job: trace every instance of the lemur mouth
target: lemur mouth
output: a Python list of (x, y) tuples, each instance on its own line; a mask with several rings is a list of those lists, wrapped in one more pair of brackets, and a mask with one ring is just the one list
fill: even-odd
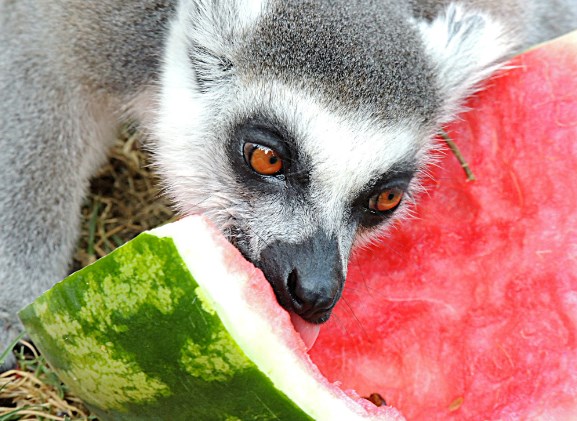
[(320, 324), (315, 324), (308, 322), (294, 312), (289, 312), (291, 319), (291, 321), (296, 331), (298, 332), (306, 346), (307, 350), (310, 350), (316, 341), (318, 337), (320, 330)]

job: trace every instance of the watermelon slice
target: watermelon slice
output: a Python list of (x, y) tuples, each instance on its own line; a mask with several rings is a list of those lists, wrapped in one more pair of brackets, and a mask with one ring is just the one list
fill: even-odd
[(277, 304), (271, 287), (262, 274), (243, 258), (240, 253), (200, 217), (190, 217), (143, 234), (92, 265), (72, 275), (39, 298), (19, 314), (28, 332), (60, 377), (97, 415), (106, 420), (337, 420), (402, 420), (401, 414), (389, 407), (378, 407), (351, 392), (346, 393), (326, 380), (308, 358), (306, 345), (293, 328), (289, 314)]
[[(237, 252), (194, 218), (140, 237), (110, 256), (61, 283), (21, 313), (33, 338), (67, 383), (104, 419), (314, 419), (347, 420), (369, 418), (394, 421), (403, 415), (412, 420), (534, 420), (567, 420), (577, 418), (577, 184), (572, 178), (577, 162), (577, 33), (517, 57), (509, 71), (492, 81), (488, 89), (471, 100), (471, 111), (449, 130), (478, 179), (468, 183), (458, 163), (449, 155), (434, 173), (434, 179), (418, 210), (419, 217), (395, 230), (381, 246), (359, 252), (352, 258), (344, 295), (309, 355), (328, 381), (324, 379), (306, 355), (306, 347), (290, 324), (289, 315), (276, 304), (272, 292), (260, 273), (241, 259)], [(376, 407), (351, 392), (341, 392), (332, 381), (365, 397), (377, 392), (393, 407)], [(194, 235), (186, 232), (195, 223)]]
[(450, 153), (433, 172), (434, 179), (419, 206), (418, 217), (393, 232), (381, 247), (361, 252), (352, 259), (343, 298), (310, 354), (324, 374), (363, 395), (378, 392), (410, 420), (577, 420), (577, 178), (577, 32), (518, 56), (507, 72), (490, 81), (488, 88), (470, 101), (470, 111), (448, 130), (478, 179), (468, 183), (461, 167)]

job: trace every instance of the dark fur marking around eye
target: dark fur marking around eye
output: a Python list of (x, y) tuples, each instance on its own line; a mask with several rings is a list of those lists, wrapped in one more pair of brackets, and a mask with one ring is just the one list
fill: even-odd
[(405, 192), (407, 192), (412, 179), (417, 171), (417, 165), (411, 160), (406, 160), (396, 164), (385, 173), (369, 182), (361, 193), (356, 198), (353, 202), (351, 216), (357, 220), (360, 226), (364, 228), (371, 228), (380, 224), (385, 220), (392, 216), (396, 208), (386, 212), (375, 212), (370, 209), (368, 205), (372, 197), (379, 194), (381, 191), (392, 188), (397, 188)]
[[(281, 124), (271, 119), (260, 116), (247, 119), (232, 128), (227, 154), (239, 181), (250, 189), (266, 193), (277, 193), (281, 190), (286, 190), (287, 187), (303, 194), (309, 189), (310, 181), (308, 160), (297, 149), (295, 141), (289, 131)], [(254, 172), (246, 163), (244, 149), (246, 143), (257, 144), (275, 151), (283, 162), (283, 172), (273, 176), (264, 176)]]

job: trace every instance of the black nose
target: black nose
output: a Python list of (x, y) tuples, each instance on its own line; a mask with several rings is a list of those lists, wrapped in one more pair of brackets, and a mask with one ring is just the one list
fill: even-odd
[(297, 243), (277, 242), (268, 245), (262, 252), (258, 264), (271, 284), (279, 302), (286, 310), (293, 311), (309, 322), (316, 323), (322, 323), (328, 320), (334, 306), (340, 297), (344, 283), (344, 276), (341, 257), (337, 241), (320, 230), (305, 240)]
[(292, 299), (293, 308), (297, 314), (307, 320), (317, 320), (323, 323), (323, 317), (328, 318), (340, 294), (339, 285), (330, 278), (317, 276), (310, 277), (310, 274), (301, 276), (298, 269), (294, 269), (288, 276), (287, 281), (287, 289), (289, 294)]

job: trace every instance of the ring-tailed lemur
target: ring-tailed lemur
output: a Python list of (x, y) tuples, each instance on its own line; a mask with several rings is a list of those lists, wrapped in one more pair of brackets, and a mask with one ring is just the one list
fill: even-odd
[(456, 114), (463, 100), (513, 52), (577, 27), (576, 0), (301, 0), (103, 0), (88, 2), (77, 0), (0, 0), (0, 349), (20, 330), (15, 311), (65, 276), (79, 226), (79, 209), (90, 177), (104, 159), (120, 119), (137, 117), (150, 137), (156, 163), (168, 193), (182, 214), (205, 213), (245, 255), (264, 271), (282, 306), (316, 324), (327, 320), (342, 290), (351, 247), (379, 235), (393, 220), (406, 214), (415, 192), (419, 189), (419, 174), (431, 151), (433, 134)]

